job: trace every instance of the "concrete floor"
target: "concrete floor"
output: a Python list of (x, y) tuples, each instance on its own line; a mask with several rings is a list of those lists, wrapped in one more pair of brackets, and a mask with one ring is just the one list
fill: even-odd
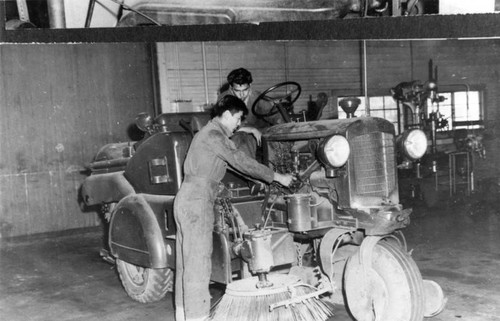
[[(1, 240), (0, 250), (0, 320), (16, 321), (83, 320), (87, 321), (150, 320), (173, 320), (173, 300), (170, 294), (160, 302), (144, 305), (128, 298), (113, 267), (100, 259), (101, 232), (94, 230), (55, 237), (33, 238), (21, 240)], [(498, 197), (486, 203), (470, 199), (457, 201), (439, 209), (430, 210), (415, 207), (411, 226), (404, 231), (414, 259), (421, 270), (423, 277), (439, 282), (449, 300), (445, 309), (440, 315), (427, 320), (434, 321), (464, 320), (469, 321), (500, 321), (500, 202)], [(351, 321), (343, 306), (338, 306), (332, 320)]]

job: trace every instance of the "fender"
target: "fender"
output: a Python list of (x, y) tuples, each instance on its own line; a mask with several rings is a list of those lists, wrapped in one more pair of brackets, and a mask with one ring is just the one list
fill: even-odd
[(366, 269), (371, 269), (372, 260), (372, 256), (375, 245), (384, 237), (380, 236), (366, 236), (363, 241), (360, 247), (359, 252), (359, 261), (362, 266), (366, 267)]
[(167, 196), (140, 194), (131, 194), (122, 199), (115, 208), (110, 222), (109, 235), (109, 245), (111, 253), (114, 257), (135, 265), (151, 268), (165, 268), (173, 265), (175, 252), (170, 243), (167, 243), (166, 237), (171, 236), (175, 234), (175, 226), (172, 213), (174, 196)]
[(124, 176), (124, 171), (120, 171), (118, 172), (107, 173), (96, 175), (92, 175), (86, 178), (82, 185), (81, 192), (82, 197), (86, 205), (93, 205), (113, 202), (117, 202), (126, 196), (135, 193), (134, 189)]
[(321, 240), (320, 247), (319, 251), (322, 268), (324, 273), (329, 279), (332, 284), (334, 283), (333, 258), (334, 245), (337, 241), (341, 241), (341, 238), (347, 234), (348, 234), (353, 230), (347, 229), (341, 229), (333, 228), (326, 233)]

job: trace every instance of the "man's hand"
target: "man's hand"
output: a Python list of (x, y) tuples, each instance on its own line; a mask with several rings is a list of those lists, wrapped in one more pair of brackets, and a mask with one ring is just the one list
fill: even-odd
[(282, 185), (286, 187), (288, 187), (290, 186), (292, 182), (296, 180), (296, 177), (291, 174), (282, 174), (274, 172), (274, 181), (275, 181)]
[(257, 142), (257, 145), (260, 146), (261, 144), (261, 140), (262, 134), (258, 129), (251, 127), (242, 127), (237, 130), (239, 131), (248, 133), (254, 136)]

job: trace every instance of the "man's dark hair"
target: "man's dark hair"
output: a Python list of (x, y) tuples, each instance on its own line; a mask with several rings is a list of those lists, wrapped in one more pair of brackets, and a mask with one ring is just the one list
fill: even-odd
[(243, 68), (239, 68), (239, 69), (232, 70), (228, 75), (227, 77), (227, 81), (231, 86), (235, 84), (240, 85), (247, 84), (251, 84), (253, 80), (252, 77), (251, 73), (247, 70)]
[(211, 113), (212, 118), (216, 117), (220, 117), (225, 111), (229, 110), (232, 115), (239, 112), (243, 112), (243, 116), (246, 116), (248, 114), (248, 110), (244, 102), (237, 97), (232, 95), (225, 95), (224, 97), (220, 98), (214, 106)]

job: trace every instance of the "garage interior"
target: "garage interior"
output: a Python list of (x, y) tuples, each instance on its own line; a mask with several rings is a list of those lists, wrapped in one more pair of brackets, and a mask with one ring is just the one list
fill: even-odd
[[(3, 151), (0, 158), (0, 319), (8, 320), (173, 320), (173, 297), (170, 293), (160, 302), (141, 304), (130, 299), (121, 286), (116, 270), (99, 256), (105, 232), (100, 214), (82, 204), (80, 192), (82, 183), (89, 174), (88, 166), (99, 149), (106, 144), (139, 140), (141, 136), (134, 124), (135, 116), (143, 111), (155, 115), (162, 113), (204, 112), (214, 103), (228, 73), (235, 68), (244, 67), (252, 72), (255, 89), (261, 91), (282, 81), (293, 81), (302, 85), (302, 94), (293, 107), (298, 116), (321, 93), (328, 95), (328, 103), (323, 111), (324, 117), (347, 117), (338, 104), (343, 97), (359, 97), (362, 102), (354, 116), (361, 117), (368, 115), (385, 118), (402, 128), (395, 113), (400, 106), (390, 90), (403, 83), (426, 83), (432, 76), (438, 85), (438, 93), (446, 98), (442, 102), (443, 126), (437, 130), (435, 144), (429, 143), (441, 157), (434, 163), (424, 164), (428, 179), (416, 190), (413, 176), (400, 172), (400, 197), (404, 206), (413, 209), (410, 225), (403, 231), (410, 251), (423, 277), (440, 283), (447, 302), (444, 311), (428, 320), (444, 321), (455, 320), (481, 321), (500, 320), (500, 279), (498, 275), (500, 231), (500, 140), (499, 136), (500, 66), (499, 13), (362, 18), (322, 21), (268, 22), (260, 24), (154, 27), (49, 29), (45, 28), (14, 30), (0, 29), (0, 97), (0, 145)], [(342, 305), (337, 305), (332, 320), (354, 320)], [(214, 300), (222, 294), (215, 286), (212, 290)]]

